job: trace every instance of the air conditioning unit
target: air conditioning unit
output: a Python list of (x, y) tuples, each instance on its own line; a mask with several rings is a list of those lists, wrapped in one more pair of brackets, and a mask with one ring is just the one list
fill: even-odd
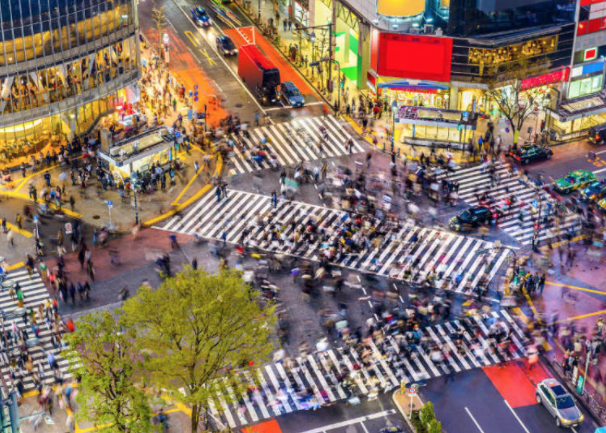
[(423, 28), (424, 33), (427, 34), (433, 34), (434, 32), (434, 28), (433, 24), (425, 24)]

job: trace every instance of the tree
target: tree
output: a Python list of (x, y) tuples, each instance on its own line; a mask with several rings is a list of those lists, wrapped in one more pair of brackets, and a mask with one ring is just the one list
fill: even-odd
[(116, 312), (105, 311), (100, 313), (88, 314), (77, 320), (75, 332), (65, 335), (69, 348), (62, 354), (68, 359), (70, 372), (81, 380), (77, 401), (81, 406), (75, 415), (80, 419), (93, 422), (95, 426), (110, 425), (103, 431), (116, 432), (151, 432), (151, 411), (146, 393), (136, 384), (141, 376), (141, 358), (134, 345), (135, 334), (133, 329), (123, 327), (124, 317), (120, 310)]
[(162, 51), (162, 37), (163, 31), (166, 25), (165, 6), (160, 6), (162, 7), (152, 9), (152, 20), (156, 29), (158, 36), (157, 46), (158, 56)]
[(434, 420), (435, 420), (434, 407), (432, 403), (428, 401), (429, 402), (425, 403), (420, 412), (420, 418), (422, 422), (426, 425), (430, 423)]
[(205, 414), (215, 395), (220, 395), (227, 401), (232, 393), (224, 391), (227, 385), (231, 386), (235, 398), (242, 393), (247, 385), (239, 372), (252, 369), (268, 360), (275, 347), (271, 337), (275, 324), (274, 307), (263, 304), (258, 294), (251, 291), (238, 272), (225, 270), (215, 276), (189, 267), (172, 278), (167, 278), (158, 290), (142, 287), (136, 296), (126, 301), (123, 307), (131, 327), (138, 329), (137, 347), (149, 355), (144, 362), (151, 382), (173, 392), (175, 398), (190, 406), (192, 410), (191, 431), (196, 432), (200, 415)]
[(518, 144), (519, 133), (528, 117), (534, 112), (535, 103), (539, 103), (543, 96), (540, 92), (540, 88), (522, 89), (522, 79), (548, 73), (550, 64), (548, 60), (543, 60), (532, 62), (524, 57), (517, 61), (491, 68), (489, 73), (490, 79), (488, 80), (489, 88), (487, 95), (500, 111), (509, 121), (514, 139), (514, 143)]
[(441, 422), (434, 419), (429, 423), (427, 431), (429, 433), (442, 433), (442, 429)]

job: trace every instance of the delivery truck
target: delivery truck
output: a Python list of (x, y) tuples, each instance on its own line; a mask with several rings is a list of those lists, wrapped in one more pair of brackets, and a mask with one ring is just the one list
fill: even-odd
[(238, 62), (238, 74), (251, 93), (264, 105), (270, 105), (277, 102), (278, 98), (277, 93), (277, 88), (281, 83), (279, 70), (264, 54), (257, 45), (249, 44), (241, 47), (239, 51)]

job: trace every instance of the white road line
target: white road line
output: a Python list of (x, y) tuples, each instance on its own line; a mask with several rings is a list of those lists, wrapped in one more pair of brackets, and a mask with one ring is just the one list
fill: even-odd
[(485, 433), (483, 429), (481, 427), (478, 422), (474, 417), (470, 411), (466, 406), (465, 409), (467, 413), (474, 423), (480, 432), (481, 433)]
[(530, 432), (527, 427), (523, 424), (521, 420), (507, 401), (508, 400), (504, 400), (504, 401), (506, 405), (520, 424), (526, 433), (530, 433)]

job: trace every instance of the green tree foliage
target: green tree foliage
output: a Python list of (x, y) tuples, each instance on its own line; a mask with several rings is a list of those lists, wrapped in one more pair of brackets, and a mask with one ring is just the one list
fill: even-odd
[(174, 396), (192, 408), (192, 432), (197, 431), (199, 417), (207, 411), (209, 403), (218, 394), (225, 396), (231, 394), (225, 391), (229, 385), (235, 396), (239, 395), (247, 385), (241, 378), (254, 378), (254, 374), (245, 375), (244, 370), (252, 370), (268, 360), (275, 347), (271, 337), (275, 324), (274, 307), (265, 305), (242, 279), (239, 273), (232, 271), (224, 271), (214, 276), (203, 271), (187, 268), (174, 277), (166, 279), (158, 290), (142, 287), (136, 296), (126, 301), (123, 307), (131, 328), (137, 329), (136, 345), (139, 350), (149, 355), (145, 360), (145, 369), (153, 385), (172, 391)]
[(151, 412), (147, 397), (140, 386), (136, 385), (141, 377), (141, 357), (133, 345), (135, 333), (132, 329), (123, 328), (124, 317), (122, 312), (105, 312), (89, 314), (77, 319), (75, 332), (65, 336), (70, 348), (62, 354), (68, 359), (70, 372), (75, 376), (81, 378), (80, 389), (77, 395), (77, 403), (81, 406), (75, 415), (79, 420), (93, 422), (95, 426), (108, 425), (103, 431), (112, 432), (131, 432), (144, 433), (152, 431), (150, 422)]
[(441, 422), (434, 419), (434, 420), (429, 423), (427, 431), (429, 433), (442, 433), (442, 429)]
[(428, 401), (423, 407), (421, 410), (420, 417), (421, 421), (425, 424), (429, 424), (431, 422), (436, 419), (435, 418), (434, 407), (432, 403)]

